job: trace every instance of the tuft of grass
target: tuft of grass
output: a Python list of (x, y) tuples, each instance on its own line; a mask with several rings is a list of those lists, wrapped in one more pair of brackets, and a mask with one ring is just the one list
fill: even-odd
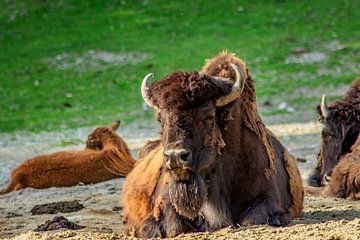
[[(63, 128), (74, 128), (82, 126), (107, 124), (115, 119), (120, 119), (125, 122), (138, 121), (150, 118), (153, 114), (143, 113), (141, 95), (139, 89), (142, 78), (149, 72), (154, 72), (157, 79), (177, 70), (188, 71), (201, 68), (205, 59), (210, 58), (223, 49), (228, 49), (245, 60), (256, 79), (257, 93), (260, 100), (280, 95), (286, 92), (289, 96), (298, 88), (310, 88), (349, 85), (352, 79), (359, 74), (360, 51), (358, 46), (360, 37), (360, 14), (360, 2), (348, 0), (336, 1), (267, 1), (263, 0), (251, 1), (171, 1), (159, 0), (130, 1), (120, 0), (98, 1), (72, 0), (66, 1), (20, 0), (0, 1), (0, 133), (21, 129), (29, 131), (51, 130)], [(301, 53), (293, 53), (292, 48), (305, 48), (307, 52), (320, 52), (326, 55), (326, 60), (305, 64), (285, 63), (289, 54), (299, 58)], [(327, 45), (336, 42), (342, 47), (331, 49)], [(300, 106), (304, 102), (294, 101), (294, 107)]]

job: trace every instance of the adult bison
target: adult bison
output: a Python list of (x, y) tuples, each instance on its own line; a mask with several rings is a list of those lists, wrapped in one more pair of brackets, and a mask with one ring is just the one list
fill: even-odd
[(339, 162), (334, 168), (332, 173), (330, 182), (323, 192), (323, 195), (332, 196), (342, 198), (347, 198), (356, 200), (360, 200), (360, 135), (351, 149), (351, 152), (342, 157)]
[(303, 204), (303, 191), (301, 178), (295, 160), (268, 129), (264, 125), (257, 110), (254, 84), (245, 63), (230, 53), (223, 52), (206, 63), (201, 72), (175, 72), (149, 86), (149, 82), (153, 75), (149, 74), (144, 78), (141, 89), (142, 95), (147, 104), (155, 109), (161, 126), (160, 141), (135, 167), (128, 175), (123, 190), (124, 216), (124, 226), (125, 232), (139, 237), (172, 236), (189, 231), (214, 230), (227, 226), (246, 226), (254, 224), (268, 224), (276, 226), (286, 226), (292, 218), (301, 215)]
[(360, 124), (360, 78), (358, 78), (353, 81), (352, 85), (343, 98), (327, 106), (325, 95), (323, 96), (321, 104), (318, 108), (318, 110), (320, 117), (319, 119), (324, 125), (322, 132), (322, 141), (318, 155), (317, 161), (317, 165), (309, 179), (309, 185), (314, 186), (322, 186), (328, 184), (331, 178), (332, 169), (336, 166), (342, 156), (349, 152), (350, 152), (351, 147), (355, 142), (359, 134)]
[(360, 134), (351, 149), (351, 152), (341, 157), (337, 165), (333, 168), (330, 181), (326, 186), (322, 187), (306, 187), (306, 191), (308, 194), (342, 198), (346, 198), (354, 200), (360, 200)]

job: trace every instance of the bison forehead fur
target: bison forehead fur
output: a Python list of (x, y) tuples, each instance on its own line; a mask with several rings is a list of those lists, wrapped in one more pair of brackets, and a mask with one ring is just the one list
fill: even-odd
[(215, 100), (219, 97), (230, 92), (232, 85), (231, 83), (219, 83), (218, 81), (214, 81), (210, 76), (193, 71), (189, 73), (185, 72), (175, 72), (167, 76), (149, 87), (149, 94), (150, 98), (155, 105), (162, 109), (164, 108), (176, 110), (176, 109), (181, 111), (198, 107), (208, 103), (210, 101)]

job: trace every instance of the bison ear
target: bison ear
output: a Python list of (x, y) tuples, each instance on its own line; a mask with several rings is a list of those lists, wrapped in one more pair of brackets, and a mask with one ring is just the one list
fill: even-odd
[(110, 126), (110, 128), (114, 131), (116, 131), (119, 127), (121, 125), (121, 121), (119, 119), (118, 121), (114, 121)]
[(317, 112), (319, 116), (318, 119), (318, 120), (320, 123), (324, 123), (325, 118), (322, 114), (321, 108), (320, 104), (317, 104), (316, 107)]

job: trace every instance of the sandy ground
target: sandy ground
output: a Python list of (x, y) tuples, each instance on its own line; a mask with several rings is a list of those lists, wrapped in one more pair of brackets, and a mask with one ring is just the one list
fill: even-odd
[[(102, 183), (90, 185), (80, 185), (68, 188), (51, 188), (43, 190), (26, 189), (0, 196), (0, 239), (122, 239), (126, 238), (121, 233), (122, 226), (120, 193), (124, 179), (119, 178)], [(295, 219), (289, 227), (281, 228), (275, 228), (267, 226), (258, 226), (234, 229), (228, 228), (212, 233), (205, 233), (189, 234), (177, 237), (183, 239), (320, 239), (360, 239), (360, 203), (352, 201), (318, 197), (306, 196), (305, 201), (304, 212), (301, 218)], [(44, 153), (67, 149), (79, 149), (83, 147), (82, 143), (65, 147), (58, 144), (63, 140), (84, 139), (93, 128), (80, 128), (82, 129), (48, 133), (41, 133), (28, 135), (24, 133), (8, 134), (0, 134), (0, 187), (4, 187), (9, 176), (10, 169), (17, 164), (26, 159)], [(315, 162), (316, 153), (320, 142), (319, 134), (321, 126), (313, 121), (308, 123), (270, 125), (269, 128), (278, 136), (291, 153), (300, 158), (306, 159), (306, 162), (299, 162), (299, 167), (305, 181)], [(59, 201), (71, 201), (77, 200), (84, 205), (83, 209), (77, 212), (67, 213), (62, 214), (70, 220), (87, 228), (79, 230), (59, 230), (39, 233), (31, 231), (47, 220), (52, 219), (56, 214), (32, 215), (31, 210), (35, 205)], [(139, 147), (143, 144), (146, 138), (154, 138), (157, 134), (156, 122), (149, 122), (142, 125), (126, 126), (120, 129), (119, 133), (129, 144), (135, 156)]]

